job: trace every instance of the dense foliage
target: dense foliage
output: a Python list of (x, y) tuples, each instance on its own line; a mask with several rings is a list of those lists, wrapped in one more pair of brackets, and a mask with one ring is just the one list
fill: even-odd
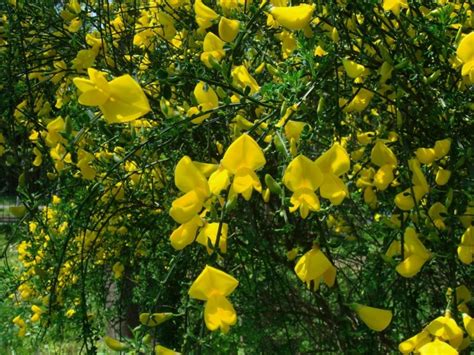
[(349, 353), (419, 352), (423, 354), (469, 352), (474, 326), (470, 288), (474, 283), (472, 264), (474, 249), (474, 157), (472, 143), (474, 100), (474, 12), (468, 0), (398, 0), (318, 1), (300, 4), (279, 0), (257, 2), (238, 0), (98, 0), (42, 1), (10, 0), (1, 2), (0, 63), (0, 162), (6, 181), (14, 181), (22, 203), (11, 211), (21, 222), (6, 229), (0, 272), (0, 349), (30, 349), (46, 342), (79, 344), (81, 352), (94, 353), (103, 348), (139, 353)]

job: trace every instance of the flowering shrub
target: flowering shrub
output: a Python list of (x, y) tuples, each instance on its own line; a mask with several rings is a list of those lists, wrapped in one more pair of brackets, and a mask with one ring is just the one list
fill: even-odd
[(178, 352), (235, 353), (239, 351), (287, 353), (356, 352), (364, 353), (417, 352), (424, 354), (469, 352), (473, 332), (471, 291), (474, 244), (473, 152), (474, 14), (469, 1), (389, 0), (292, 3), (286, 1), (90, 0), (52, 1), (53, 6), (22, 0), (11, 0), (1, 3), (0, 165), (17, 179), (23, 205), (14, 211), (21, 223), (6, 234), (7, 243), (16, 249), (15, 262), (1, 269), (4, 276), (0, 346), (19, 347), (47, 339), (79, 342), (84, 352), (93, 353), (104, 347), (117, 351), (169, 354)]

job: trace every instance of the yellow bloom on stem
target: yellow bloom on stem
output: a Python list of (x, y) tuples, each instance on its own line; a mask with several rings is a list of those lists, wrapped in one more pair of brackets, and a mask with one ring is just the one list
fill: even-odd
[(286, 169), (283, 178), (283, 182), (288, 189), (293, 192), (290, 202), (294, 205), (290, 208), (290, 212), (295, 212), (299, 207), (301, 216), (303, 219), (307, 217), (310, 210), (312, 211), (316, 211), (320, 209), (320, 202), (315, 192), (321, 184), (323, 180), (323, 175), (317, 164), (303, 155), (300, 155), (292, 160)]
[(205, 37), (203, 43), (203, 52), (200, 58), (203, 63), (209, 68), (212, 68), (212, 64), (211, 59), (218, 62), (225, 56), (224, 46), (225, 42), (224, 42), (217, 36), (213, 32), (208, 32)]
[(408, 354), (416, 351), (423, 346), (431, 341), (431, 338), (428, 331), (427, 330), (423, 330), (423, 331), (408, 339), (399, 344), (399, 351), (404, 354)]
[[(369, 104), (374, 95), (374, 93), (364, 88), (362, 88), (359, 90), (354, 92), (357, 92), (351, 101), (345, 106), (344, 111), (347, 112), (362, 112)], [(344, 104), (347, 102), (345, 100), (341, 102)]]
[(458, 351), (454, 348), (448, 344), (436, 338), (435, 340), (424, 345), (418, 349), (420, 355), (457, 355)]
[(229, 19), (225, 17), (221, 17), (218, 28), (219, 36), (223, 41), (228, 42), (232, 42), (236, 37), (239, 31), (240, 25), (240, 21), (236, 20)]
[(230, 326), (235, 324), (237, 319), (235, 310), (226, 297), (230, 295), (238, 285), (238, 281), (234, 278), (226, 273), (213, 267), (207, 265), (198, 277), (193, 283), (188, 293), (190, 297), (206, 302), (204, 313), (205, 322), (207, 327), (212, 331), (219, 329), (226, 334)]
[(334, 205), (339, 205), (348, 194), (347, 187), (341, 179), (340, 176), (350, 170), (350, 159), (348, 154), (344, 148), (338, 143), (334, 143), (332, 147), (318, 158), (315, 162), (323, 174), (323, 180), (320, 187), (320, 191), (321, 197), (328, 199)]
[(188, 156), (184, 156), (178, 163), (175, 169), (175, 184), (179, 190), (186, 194), (173, 201), (172, 206), (169, 213), (175, 221), (182, 224), (189, 221), (200, 212), (206, 199), (210, 194), (209, 186), (206, 178)]
[(175, 351), (165, 347), (161, 345), (156, 345), (155, 348), (155, 355), (181, 355), (181, 353)]
[(465, 264), (469, 265), (472, 263), (474, 254), (474, 226), (469, 226), (464, 233), (461, 238), (461, 242), (457, 249), (458, 256), (461, 261)]
[(203, 0), (196, 0), (194, 4), (195, 17), (196, 21), (196, 22), (200, 28), (206, 29), (212, 26), (212, 22), (218, 18), (219, 16), (216, 12), (207, 6), (201, 1)]
[(362, 65), (348, 59), (343, 59), (342, 62), (345, 70), (347, 74), (350, 78), (355, 79), (359, 77), (367, 72), (366, 68)]
[[(201, 229), (197, 238), (197, 242), (203, 245), (207, 248), (208, 253), (211, 255), (217, 241), (217, 236), (219, 229), (220, 223), (208, 223)], [(219, 248), (222, 253), (226, 253), (227, 249), (228, 224), (222, 223), (219, 240)], [(213, 246), (211, 247), (209, 246), (209, 242)]]
[(98, 106), (102, 112), (107, 123), (122, 123), (131, 121), (143, 116), (151, 110), (147, 98), (138, 83), (129, 75), (124, 75), (107, 82), (104, 73), (89, 67), (88, 72), (90, 79), (80, 78), (74, 78), (73, 81), (76, 87), (82, 92), (78, 99), (80, 104), (88, 106)]
[(464, 36), (458, 46), (456, 54), (463, 63), (462, 70), (462, 76), (467, 77), (469, 82), (472, 84), (474, 83), (474, 32), (472, 32), (465, 36)]
[(462, 314), (463, 320), (463, 324), (466, 331), (471, 338), (474, 338), (474, 319), (467, 314), (465, 313)]
[(399, 15), (401, 8), (408, 8), (408, 5), (407, 0), (383, 0), (383, 7), (384, 11), (390, 11), (394, 13), (397, 17)]
[(357, 314), (360, 319), (371, 329), (378, 332), (382, 331), (388, 327), (392, 319), (392, 312), (388, 310), (371, 307), (355, 303), (351, 305), (354, 310)]
[[(431, 335), (438, 338), (444, 342), (448, 342), (453, 348), (457, 348), (461, 345), (463, 338), (463, 331), (456, 323), (451, 317), (448, 311), (445, 316), (441, 316), (435, 319), (429, 323), (426, 329)], [(429, 354), (426, 351), (425, 354)]]
[[(199, 113), (211, 110), (218, 107), (219, 103), (218, 96), (210, 85), (201, 81), (196, 85), (196, 86), (193, 92), (197, 102), (199, 106), (195, 107), (191, 107), (188, 111), (187, 115), (192, 116)], [(196, 125), (201, 123), (211, 115), (209, 114), (202, 114), (190, 121)]]
[(314, 247), (302, 256), (298, 261), (294, 269), (299, 279), (306, 283), (309, 288), (311, 287), (311, 282), (313, 282), (313, 289), (317, 290), (321, 281), (324, 281), (330, 288), (334, 285), (336, 274), (336, 269), (319, 248), (320, 247)]
[(312, 15), (315, 9), (315, 5), (304, 4), (300, 4), (300, 5), (288, 7), (274, 7), (270, 9), (270, 13), (277, 22), (282, 26), (290, 30), (299, 30), (303, 29), (308, 26), (311, 20)]
[(112, 338), (108, 336), (104, 336), (104, 338), (103, 339), (108, 348), (112, 349), (110, 350), (121, 351), (125, 351), (129, 349), (129, 345), (125, 343), (121, 342), (116, 339)]
[(414, 229), (410, 227), (407, 227), (404, 234), (404, 241), (403, 245), (404, 251), (404, 259), (401, 263), (397, 265), (396, 270), (401, 276), (408, 278), (415, 276), (421, 269), (424, 264), (431, 258), (431, 253), (429, 252), (418, 238), (416, 233)]
[(161, 324), (165, 322), (173, 317), (173, 313), (165, 312), (163, 313), (141, 313), (139, 316), (139, 320), (141, 324), (151, 327), (154, 327)]
[(177, 228), (173, 231), (170, 237), (170, 241), (173, 248), (177, 250), (180, 250), (191, 244), (194, 240), (196, 236), (198, 228), (204, 224), (201, 218), (196, 214), (191, 220), (187, 222), (182, 224)]
[(246, 87), (250, 87), (250, 94), (252, 95), (256, 93), (260, 90), (260, 87), (256, 81), (249, 73), (246, 67), (242, 65), (232, 68), (231, 74), (233, 81), (234, 85), (238, 86), (244, 91)]
[(222, 166), (226, 169), (233, 175), (232, 189), (235, 193), (240, 194), (247, 200), (250, 199), (253, 189), (259, 192), (261, 192), (262, 187), (259, 179), (255, 172), (255, 170), (262, 168), (266, 162), (263, 152), (255, 140), (246, 134), (243, 134), (230, 145), (225, 153), (221, 162)]

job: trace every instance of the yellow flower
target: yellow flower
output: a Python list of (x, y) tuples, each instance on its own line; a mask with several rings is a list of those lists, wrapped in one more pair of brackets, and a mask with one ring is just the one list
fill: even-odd
[(459, 58), (463, 63), (462, 72), (462, 76), (466, 76), (471, 84), (474, 83), (474, 32), (472, 32), (465, 36), (464, 36), (459, 45), (456, 53)]
[(339, 177), (350, 169), (350, 159), (345, 149), (338, 143), (334, 143), (332, 147), (318, 158), (315, 162), (323, 174), (323, 180), (320, 189), (321, 197), (329, 199), (332, 204), (337, 205), (341, 203), (348, 194), (347, 188), (343, 181)]
[[(451, 317), (448, 311), (445, 316), (441, 316), (435, 319), (429, 323), (426, 329), (431, 335), (438, 338), (443, 341), (447, 341), (453, 348), (457, 348), (461, 345), (463, 338), (463, 331), (456, 323)], [(425, 354), (429, 354), (427, 351)], [(422, 350), (420, 348), (420, 353)]]
[(111, 350), (120, 351), (125, 351), (129, 349), (129, 348), (128, 344), (124, 343), (121, 342), (115, 339), (105, 335), (103, 339), (108, 348), (109, 347)]
[[(195, 97), (198, 104), (198, 107), (193, 107), (188, 110), (188, 116), (192, 116), (198, 113), (211, 110), (219, 106), (219, 100), (217, 95), (213, 89), (209, 84), (200, 81), (196, 86), (193, 92)], [(190, 121), (195, 124), (200, 124), (211, 115), (209, 114), (202, 114)]]
[(445, 206), (439, 202), (435, 202), (430, 208), (428, 212), (428, 214), (436, 228), (441, 229), (445, 229), (446, 227), (444, 223), (444, 220), (447, 215), (447, 210)]
[(362, 321), (371, 329), (378, 332), (382, 331), (388, 327), (392, 319), (392, 312), (388, 310), (371, 307), (355, 303), (352, 306), (354, 310)]
[(461, 238), (461, 242), (457, 249), (458, 256), (461, 261), (465, 264), (469, 265), (473, 262), (474, 248), (474, 226), (469, 226), (464, 233)]
[(418, 349), (420, 354), (421, 355), (457, 355), (458, 351), (448, 344), (438, 339), (435, 339), (435, 340), (424, 345)]
[[(362, 112), (369, 104), (374, 94), (373, 92), (368, 90), (364, 88), (363, 88), (358, 91), (351, 101), (344, 109), (345, 112)], [(346, 102), (344, 101), (341, 103), (345, 104)]]
[(343, 59), (342, 62), (345, 70), (347, 74), (350, 78), (355, 79), (367, 73), (367, 72), (366, 68), (362, 65), (348, 59)]
[(399, 344), (399, 351), (404, 354), (409, 354), (409, 353), (417, 351), (423, 346), (431, 341), (431, 336), (430, 338), (429, 333), (427, 330), (423, 330), (423, 331), (408, 339)]
[(175, 351), (165, 347), (161, 345), (156, 345), (155, 348), (155, 355), (181, 355), (181, 353)]
[(203, 225), (202, 219), (196, 214), (191, 220), (187, 222), (182, 224), (177, 228), (173, 231), (170, 237), (170, 241), (173, 248), (177, 250), (180, 250), (191, 244), (194, 240), (196, 236), (198, 228)]
[(225, 153), (221, 163), (224, 168), (234, 175), (232, 185), (232, 189), (235, 193), (240, 194), (247, 200), (250, 199), (253, 189), (254, 189), (260, 193), (262, 188), (258, 177), (255, 172), (255, 170), (262, 168), (266, 162), (262, 149), (259, 146), (249, 135), (243, 134), (230, 145)]
[(216, 12), (207, 6), (200, 0), (196, 0), (194, 4), (194, 9), (196, 17), (195, 18), (197, 23), (199, 27), (205, 29), (212, 26), (212, 22), (218, 18), (219, 16)]
[(169, 212), (172, 218), (177, 222), (182, 224), (189, 221), (200, 212), (203, 206), (205, 199), (210, 196), (209, 186), (206, 178), (188, 156), (184, 156), (178, 163), (175, 169), (175, 184), (179, 190), (186, 194), (173, 201), (172, 206)]
[(200, 58), (203, 63), (209, 68), (212, 68), (211, 58), (217, 62), (219, 62), (225, 56), (224, 47), (224, 42), (217, 36), (213, 32), (208, 32), (205, 37), (203, 43), (203, 52)]
[(298, 261), (294, 269), (299, 279), (306, 283), (307, 287), (311, 287), (311, 282), (313, 282), (313, 289), (317, 290), (321, 281), (324, 281), (330, 288), (334, 285), (336, 274), (336, 269), (319, 248), (320, 247), (314, 247), (302, 256)]
[(154, 327), (161, 324), (165, 322), (173, 317), (173, 314), (168, 312), (164, 312), (166, 313), (141, 313), (139, 316), (139, 320), (142, 324), (150, 327)]
[(226, 297), (230, 295), (238, 285), (238, 281), (234, 278), (226, 273), (206, 264), (205, 268), (193, 283), (188, 293), (190, 297), (206, 302), (204, 313), (205, 322), (208, 329), (212, 331), (219, 329), (226, 334), (230, 326), (235, 324), (237, 318), (235, 310)]
[(228, 42), (232, 42), (236, 37), (239, 31), (240, 25), (240, 21), (236, 20), (229, 19), (225, 17), (221, 17), (218, 28), (219, 36), (223, 41)]
[(383, 7), (384, 11), (390, 11), (394, 13), (397, 17), (399, 15), (401, 8), (408, 8), (407, 0), (383, 0)]
[[(217, 236), (219, 228), (220, 223), (209, 223), (202, 227), (197, 238), (197, 242), (205, 246), (209, 254), (212, 254), (213, 248), (217, 241)], [(226, 223), (222, 223), (219, 240), (219, 247), (222, 253), (226, 253), (227, 249), (227, 244), (228, 226)], [(213, 247), (208, 246), (210, 242)]]
[[(401, 263), (397, 265), (396, 270), (401, 276), (409, 278), (414, 276), (420, 271), (422, 267), (431, 257), (430, 253), (418, 238), (416, 233), (414, 229), (410, 227), (407, 227), (404, 234), (404, 259)], [(393, 250), (391, 256), (402, 253), (400, 249), (401, 244), (394, 244), (399, 246), (397, 251)], [(393, 242), (389, 248), (390, 251)]]
[(107, 123), (121, 123), (131, 121), (143, 116), (151, 110), (147, 99), (143, 91), (137, 82), (129, 75), (124, 75), (114, 79), (108, 83), (104, 73), (89, 67), (88, 72), (90, 79), (78, 78), (74, 78), (73, 82), (81, 92), (78, 100), (80, 104), (88, 106), (98, 106), (102, 112)]
[(293, 192), (290, 202), (294, 205), (290, 208), (290, 212), (294, 212), (299, 208), (302, 219), (306, 218), (310, 210), (315, 211), (319, 210), (320, 206), (319, 200), (314, 192), (321, 184), (323, 180), (323, 175), (317, 164), (301, 154), (293, 160), (286, 169), (283, 178), (283, 182), (288, 189)]
[(260, 87), (254, 78), (250, 75), (245, 66), (241, 65), (233, 68), (231, 74), (233, 81), (234, 85), (239, 86), (243, 91), (246, 87), (250, 87), (250, 94), (256, 94), (260, 89)]
[(301, 5), (288, 7), (274, 7), (270, 9), (270, 13), (279, 24), (289, 30), (299, 30), (303, 29), (309, 25), (313, 13), (316, 5), (302, 4)]

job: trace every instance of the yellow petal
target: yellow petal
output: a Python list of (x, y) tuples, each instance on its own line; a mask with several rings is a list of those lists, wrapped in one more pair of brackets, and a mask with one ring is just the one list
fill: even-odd
[(290, 191), (295, 192), (300, 189), (307, 189), (314, 191), (320, 186), (323, 180), (323, 176), (320, 169), (316, 163), (303, 155), (300, 155), (292, 160), (286, 169), (283, 178), (283, 182)]
[(321, 197), (332, 200), (337, 204), (341, 202), (348, 194), (347, 187), (341, 179), (335, 175), (331, 174), (325, 174), (323, 182), (320, 187), (320, 191)]
[(288, 140), (294, 139), (295, 141), (299, 141), (300, 137), (301, 134), (305, 126), (308, 125), (307, 123), (298, 121), (288, 120), (285, 125), (284, 131), (286, 136)]
[(196, 21), (200, 27), (206, 28), (211, 26), (212, 25), (212, 21), (218, 18), (219, 16), (216, 12), (207, 6), (200, 0), (196, 0), (194, 4), (194, 9), (196, 16)]
[(142, 324), (150, 327), (154, 327), (165, 322), (173, 317), (173, 313), (166, 312), (164, 313), (141, 313), (139, 316), (139, 320)]
[(203, 224), (201, 218), (198, 216), (196, 216), (188, 222), (183, 224), (173, 231), (170, 237), (170, 241), (173, 248), (177, 250), (180, 250), (191, 244), (195, 239), (198, 228)]
[(113, 350), (118, 351), (125, 351), (129, 348), (128, 344), (124, 343), (121, 342), (115, 339), (108, 336), (104, 336), (104, 341), (107, 346), (108, 347)]
[(346, 72), (349, 77), (354, 79), (362, 75), (366, 69), (364, 66), (353, 61), (347, 59), (343, 59), (342, 61), (344, 68)]
[(333, 266), (324, 254), (319, 248), (313, 248), (303, 255), (298, 261), (296, 265), (294, 270), (297, 275), (302, 281), (307, 283), (313, 281), (319, 284), (319, 282), (324, 273), (328, 271), (329, 268)]
[(417, 159), (423, 164), (430, 164), (435, 160), (436, 156), (435, 150), (432, 148), (418, 148), (415, 153)]
[(459, 353), (452, 347), (448, 344), (437, 339), (436, 339), (432, 342), (426, 341), (426, 344), (425, 344), (417, 349), (420, 355), (455, 355)]
[(290, 30), (300, 30), (304, 28), (309, 25), (315, 6), (307, 4), (301, 4), (301, 5), (289, 7), (274, 7), (269, 10), (271, 14), (279, 24), (286, 28)]
[(410, 278), (414, 276), (419, 272), (426, 261), (426, 259), (419, 256), (415, 254), (412, 255), (404, 259), (401, 263), (397, 265), (396, 270), (400, 275), (406, 278)]
[(209, 298), (205, 304), (204, 317), (207, 328), (212, 331), (219, 329), (224, 333), (228, 332), (230, 326), (235, 324), (237, 319), (236, 311), (232, 305), (227, 298), (221, 295), (214, 295)]
[(210, 85), (201, 81), (196, 85), (196, 86), (194, 90), (194, 95), (196, 99), (199, 104), (210, 103), (209, 109), (215, 108), (219, 106), (219, 101), (217, 95)]
[(380, 167), (374, 176), (374, 183), (378, 190), (383, 191), (387, 188), (394, 178), (393, 171), (393, 165), (387, 164)]
[(220, 168), (210, 175), (209, 179), (209, 183), (210, 191), (215, 195), (219, 195), (223, 190), (227, 189), (230, 184), (230, 174), (228, 170), (224, 168), (220, 167), (218, 167)]
[(290, 200), (293, 205), (289, 212), (295, 212), (299, 207), (301, 216), (304, 220), (308, 215), (309, 211), (318, 211), (320, 208), (320, 202), (316, 194), (312, 190), (303, 188), (295, 191)]
[(176, 166), (174, 174), (175, 178), (175, 184), (179, 190), (186, 193), (192, 190), (194, 190), (204, 198), (210, 195), (208, 183), (206, 178), (193, 162), (187, 155), (180, 159), (180, 160)]
[(466, 331), (471, 338), (474, 338), (474, 319), (467, 314), (465, 313), (463, 313), (462, 318), (463, 316), (463, 321), (464, 327)]
[(225, 17), (221, 17), (218, 28), (219, 35), (222, 40), (226, 42), (232, 42), (235, 38), (237, 35), (239, 31), (240, 23), (238, 20), (234, 20), (228, 19)]
[(105, 118), (109, 123), (124, 122), (129, 122), (145, 115), (151, 110), (148, 100), (140, 86), (130, 75), (123, 75), (113, 80), (109, 83), (110, 91), (110, 96), (109, 100), (100, 106)]
[(431, 256), (430, 252), (428, 251), (419, 239), (415, 230), (411, 227), (407, 227), (404, 234), (404, 249), (407, 255), (415, 254), (419, 256), (424, 259), (429, 259)]
[(465, 36), (464, 36), (459, 44), (458, 48), (456, 53), (463, 63), (466, 63), (474, 60), (474, 32), (472, 32)]
[[(217, 241), (217, 236), (219, 229), (220, 223), (208, 223), (201, 229), (196, 241), (207, 248), (209, 254), (211, 254), (213, 249), (209, 247), (209, 241), (213, 247)], [(226, 253), (227, 249), (227, 244), (228, 226), (226, 223), (222, 223), (219, 240), (219, 247), (222, 253)]]
[(419, 186), (423, 192), (423, 194), (426, 194), (429, 190), (429, 186), (427, 181), (421, 169), (419, 161), (416, 159), (410, 159), (408, 162), (409, 167), (413, 174), (412, 177), (412, 182), (415, 186)]
[(230, 295), (238, 285), (238, 281), (228, 274), (222, 271), (208, 265), (204, 269), (193, 283), (188, 293), (190, 297), (204, 301), (215, 295), (226, 296)]
[(399, 351), (404, 354), (408, 354), (415, 351), (418, 348), (431, 341), (431, 337), (430, 339), (429, 334), (426, 330), (423, 330), (423, 331), (410, 338), (399, 344)]
[(256, 170), (261, 168), (265, 165), (266, 161), (262, 150), (252, 137), (246, 134), (243, 134), (230, 145), (225, 153), (221, 162), (222, 166), (234, 174), (241, 168), (246, 168), (250, 170)]
[(440, 140), (436, 141), (435, 144), (434, 149), (436, 160), (438, 160), (442, 158), (448, 154), (450, 150), (451, 144), (451, 139), (447, 138), (448, 139)]
[(371, 162), (376, 165), (380, 167), (387, 165), (397, 166), (397, 159), (395, 155), (390, 148), (388, 148), (382, 140), (378, 140), (373, 148), (371, 152)]
[(435, 179), (436, 184), (440, 186), (444, 186), (449, 181), (451, 174), (451, 170), (441, 168), (437, 171)]
[(262, 187), (258, 177), (254, 171), (246, 168), (240, 168), (236, 173), (233, 180), (232, 188), (236, 194), (242, 194), (245, 199), (248, 200), (250, 199), (253, 189), (261, 193)]
[(249, 73), (246, 67), (242, 65), (232, 68), (231, 74), (234, 84), (244, 90), (246, 87), (250, 87), (250, 94), (256, 94), (260, 89), (260, 87), (256, 81)]
[(337, 176), (339, 176), (349, 171), (350, 167), (350, 158), (348, 154), (344, 148), (338, 143), (334, 143), (332, 147), (320, 156), (315, 162), (323, 173), (331, 173)]
[(357, 314), (362, 321), (371, 329), (375, 331), (382, 331), (388, 327), (392, 319), (392, 312), (388, 310), (376, 308), (358, 304), (354, 304), (354, 309)]
[(177, 222), (181, 224), (188, 222), (200, 212), (203, 206), (203, 200), (199, 194), (195, 190), (191, 190), (184, 195), (180, 197), (173, 201), (172, 205), (169, 212), (170, 216)]
[(155, 345), (155, 355), (181, 355), (181, 353), (175, 351), (165, 347), (161, 345), (157, 345), (156, 347)]

